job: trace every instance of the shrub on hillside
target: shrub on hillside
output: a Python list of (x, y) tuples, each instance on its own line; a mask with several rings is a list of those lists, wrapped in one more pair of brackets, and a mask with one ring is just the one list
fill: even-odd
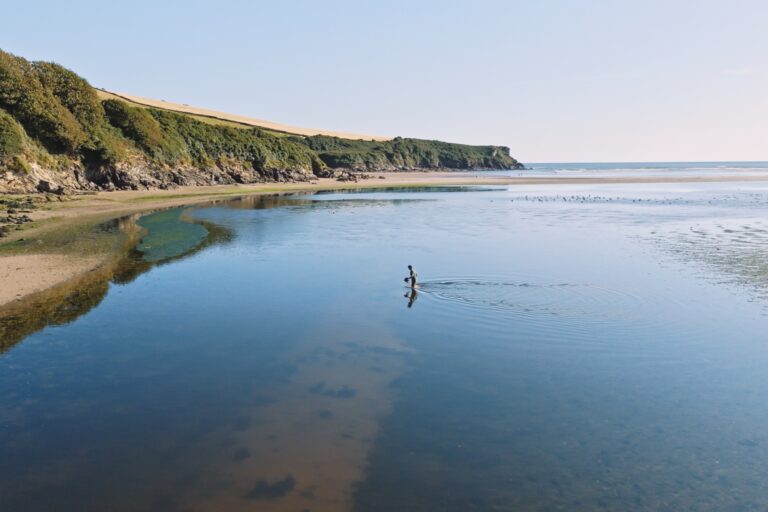
[(113, 165), (119, 162), (126, 160), (131, 148), (130, 143), (124, 138), (119, 130), (106, 122), (94, 129), (89, 140), (81, 146), (80, 152), (86, 164), (99, 166), (104, 165)]
[(250, 163), (256, 171), (299, 169), (310, 170), (323, 167), (322, 163), (312, 151), (304, 145), (296, 142), (287, 137), (279, 137), (258, 129), (247, 129), (213, 125), (202, 122), (185, 115), (156, 109), (146, 109), (158, 121), (167, 138), (172, 141), (174, 147), (183, 147), (193, 162), (199, 164), (207, 162), (233, 159)]
[(43, 62), (33, 62), (32, 66), (44, 88), (52, 92), (59, 100), (75, 117), (82, 125), (87, 132), (103, 123), (104, 119), (104, 112), (100, 101), (95, 91), (86, 80), (69, 70), (55, 63)]
[(53, 153), (75, 153), (77, 149), (88, 137), (75, 117), (50, 90), (43, 86), (32, 64), (24, 59), (0, 51), (0, 108), (4, 109), (18, 120), (29, 135), (39, 140)]
[(185, 153), (183, 144), (173, 133), (169, 133), (153, 116), (149, 109), (138, 107), (133, 107), (122, 101), (110, 99), (102, 103), (109, 123), (120, 130), (124, 136), (130, 139), (149, 156), (159, 163), (168, 164), (177, 162)]
[(22, 152), (24, 147), (24, 137), (23, 128), (4, 110), (0, 109), (0, 162), (4, 161)]

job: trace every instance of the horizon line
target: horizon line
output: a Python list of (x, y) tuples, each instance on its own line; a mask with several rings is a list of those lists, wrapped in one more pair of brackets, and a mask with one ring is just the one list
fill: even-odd
[(635, 160), (605, 160), (557, 161), (520, 161), (530, 165), (539, 164), (626, 164), (642, 164), (646, 163), (657, 164), (692, 164), (696, 163), (707, 164), (730, 163), (748, 164), (749, 163), (763, 163), (768, 164), (768, 159), (764, 160), (757, 160), (752, 159), (748, 160)]

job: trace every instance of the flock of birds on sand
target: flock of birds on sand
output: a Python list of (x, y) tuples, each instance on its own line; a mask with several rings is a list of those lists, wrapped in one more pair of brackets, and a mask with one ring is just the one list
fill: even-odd
[(685, 200), (683, 198), (663, 199), (638, 198), (614, 197), (593, 195), (554, 195), (530, 196), (526, 195), (511, 199), (510, 202), (520, 201), (546, 203), (547, 202), (566, 202), (589, 203), (602, 203), (606, 202), (625, 203), (679, 204)]
[(633, 204), (672, 205), (698, 205), (702, 204), (713, 205), (734, 202), (745, 204), (765, 206), (766, 198), (765, 194), (727, 195), (702, 199), (686, 199), (682, 197), (670, 198), (634, 198), (617, 196), (585, 195), (530, 195), (520, 196), (510, 199), (510, 202), (527, 202), (550, 203), (557, 202), (564, 203), (600, 203)]

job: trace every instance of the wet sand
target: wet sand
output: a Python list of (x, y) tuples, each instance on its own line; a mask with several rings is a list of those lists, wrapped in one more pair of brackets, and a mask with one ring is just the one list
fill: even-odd
[(750, 175), (615, 177), (534, 177), (522, 175), (511, 177), (478, 173), (456, 172), (399, 172), (395, 173), (371, 174), (372, 178), (355, 182), (341, 182), (331, 179), (318, 179), (308, 183), (280, 183), (199, 187), (182, 187), (171, 190), (119, 191), (67, 197), (62, 201), (49, 203), (47, 207), (30, 213), (34, 223), (25, 230), (13, 233), (0, 243), (0, 307), (4, 306), (93, 270), (108, 262), (113, 255), (108, 249), (87, 254), (63, 251), (40, 242), (39, 250), (26, 248), (24, 252), (15, 251), (13, 244), (21, 239), (34, 240), (66, 227), (70, 228), (75, 225), (86, 227), (127, 215), (171, 207), (212, 201), (247, 195), (306, 191), (403, 186), (489, 185), (578, 184), (621, 184), (735, 182), (768, 181), (768, 177)]
[(0, 280), (3, 284), (0, 288), (0, 306), (33, 293), (44, 290), (76, 275), (84, 273), (96, 268), (103, 262), (99, 256), (79, 257), (64, 255), (42, 254), (31, 254), (29, 255), (11, 255), (0, 258)]

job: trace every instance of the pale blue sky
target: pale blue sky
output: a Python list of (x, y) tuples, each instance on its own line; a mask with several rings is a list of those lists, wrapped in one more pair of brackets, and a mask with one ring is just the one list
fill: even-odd
[(75, 70), (98, 87), (298, 125), (375, 134), (436, 138), (455, 142), (504, 144), (523, 161), (768, 160), (768, 2), (762, 0), (426, 1), (169, 1), (98, 2), (58, 1), (17, 2), (3, 14), (0, 48), (31, 59), (53, 60)]

